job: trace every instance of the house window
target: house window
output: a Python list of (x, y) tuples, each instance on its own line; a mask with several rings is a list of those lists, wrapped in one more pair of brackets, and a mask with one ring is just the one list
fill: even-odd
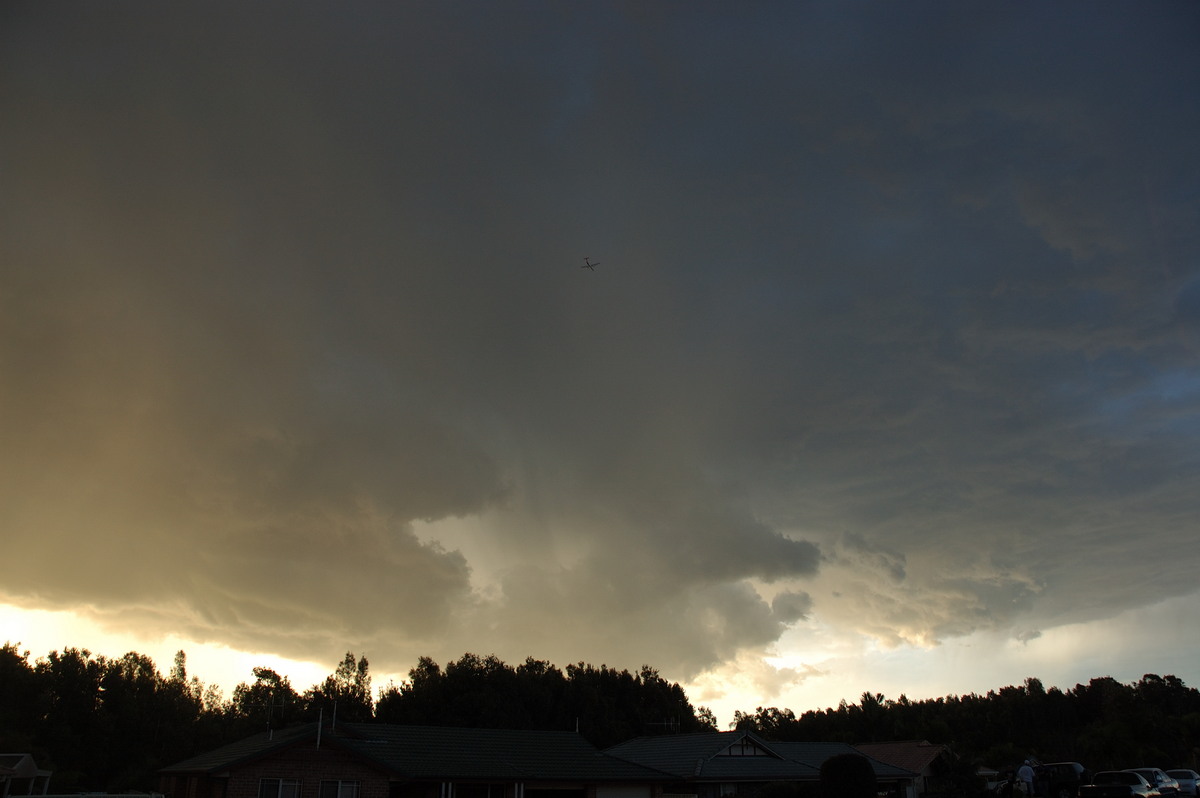
[(359, 794), (359, 782), (355, 780), (322, 780), (320, 783), (320, 789), (319, 798), (358, 798)]
[(768, 753), (758, 746), (752, 741), (743, 737), (723, 751), (720, 755), (727, 756), (768, 756)]
[(299, 780), (274, 778), (260, 779), (259, 798), (300, 798), (301, 793)]

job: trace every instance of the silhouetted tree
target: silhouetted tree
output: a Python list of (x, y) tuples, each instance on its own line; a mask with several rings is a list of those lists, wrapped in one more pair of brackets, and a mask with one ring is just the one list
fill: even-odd
[[(329, 723), (336, 703), (338, 720), (372, 720), (371, 684), (367, 659), (348, 652), (329, 678), (298, 696), (287, 678), (266, 667), (253, 668), (254, 683), (237, 685), (229, 701), (188, 672), (185, 653), (177, 652), (168, 676), (163, 678), (150, 658), (132, 651), (113, 660), (74, 647), (52, 652), (30, 665), (29, 653), (8, 642), (0, 650), (0, 746), (30, 752), (54, 772), (55, 792), (152, 789), (156, 769), (262, 730), (315, 719), (322, 708)], [(986, 693), (914, 701), (865, 692), (858, 703), (802, 713), (771, 707), (735, 713), (735, 724), (770, 739), (849, 742), (889, 739), (920, 739), (949, 744), (959, 756), (944, 775), (944, 788), (959, 796), (974, 789), (972, 773), (976, 765), (1010, 766), (1031, 753), (1045, 761), (1075, 760), (1094, 770), (1126, 766), (1131, 762), (1159, 762), (1195, 767), (1200, 749), (1200, 692), (1171, 675), (1147, 674), (1131, 685), (1104, 676), (1064, 691), (1034, 679)], [(716, 729), (711, 711), (691, 706), (683, 689), (645, 665), (637, 673), (579, 662), (562, 669), (531, 657), (515, 668), (494, 657), (468, 654), (443, 668), (422, 656), (404, 683), (387, 685), (372, 709), (377, 722), (578, 730), (601, 748), (634, 736)], [(775, 785), (776, 798), (790, 798), (784, 785)]]
[(56, 788), (64, 791), (105, 789), (106, 784), (96, 780), (107, 774), (95, 744), (102, 739), (105, 731), (101, 722), (101, 683), (107, 665), (103, 657), (93, 658), (89, 650), (68, 648), (62, 652), (52, 651), (35, 665), (39, 691), (39, 713), (44, 719), (37, 733), (38, 741), (49, 753), (48, 767), (55, 771)]
[(309, 689), (303, 697), (306, 716), (311, 720), (323, 717), (326, 722), (359, 722), (373, 720), (373, 703), (368, 661), (364, 655), (356, 660), (353, 652), (347, 651), (342, 661), (335, 670), (324, 682)]
[(755, 713), (735, 712), (736, 728), (752, 729), (770, 739), (857, 742), (888, 739), (921, 739), (953, 745), (964, 768), (982, 763), (1004, 768), (1031, 754), (1045, 761), (1080, 761), (1093, 770), (1127, 766), (1130, 761), (1160, 761), (1195, 765), (1200, 737), (1200, 693), (1173, 676), (1146, 675), (1135, 685), (1124, 685), (1107, 676), (1066, 691), (1044, 687), (1039, 679), (1029, 678), (1020, 686), (1007, 686), (983, 695), (949, 696), (915, 703), (904, 697), (892, 702), (880, 694), (864, 693), (858, 706), (842, 701), (836, 709), (809, 711), (797, 717), (788, 710), (759, 707)]
[(292, 687), (288, 678), (267, 667), (255, 667), (251, 669), (255, 679), (254, 684), (240, 683), (233, 689), (231, 698), (224, 710), (232, 725), (243, 736), (270, 728), (281, 728), (302, 718), (303, 705), (300, 697)]
[(712, 712), (703, 709), (697, 714), (679, 685), (666, 682), (653, 667), (644, 666), (637, 674), (579, 663), (568, 666), (565, 673), (547, 662), (530, 658), (514, 669), (493, 655), (483, 657), (468, 653), (442, 670), (435, 661), (423, 656), (402, 685), (391, 685), (383, 691), (376, 707), (376, 718), (382, 722), (503, 728), (579, 729), (587, 739), (603, 747), (636, 735), (716, 729)]
[(39, 718), (39, 685), (38, 678), (28, 660), (31, 653), (19, 651), (19, 643), (6, 642), (0, 649), (0, 750), (11, 751), (30, 751), (35, 748), (34, 734)]

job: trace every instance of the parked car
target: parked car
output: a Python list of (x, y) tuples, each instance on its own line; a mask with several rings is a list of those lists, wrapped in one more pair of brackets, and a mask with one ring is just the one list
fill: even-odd
[(1200, 781), (1200, 773), (1194, 770), (1186, 769), (1174, 769), (1166, 771), (1167, 775), (1173, 778), (1178, 782), (1180, 794), (1191, 796), (1200, 796), (1200, 792), (1198, 792), (1198, 781)]
[(1015, 770), (1012, 768), (1004, 768), (998, 772), (996, 777), (990, 789), (991, 793), (1002, 798), (1010, 798), (1013, 794), (1013, 782), (1015, 778)]
[(1160, 798), (1161, 794), (1156, 787), (1136, 771), (1101, 771), (1094, 774), (1090, 784), (1080, 786), (1078, 792), (1079, 798)]
[(1076, 798), (1079, 787), (1091, 781), (1091, 773), (1082, 764), (1075, 762), (1057, 762), (1035, 766), (1035, 786), (1039, 795), (1045, 798)]
[(1154, 785), (1162, 796), (1173, 796), (1178, 795), (1180, 788), (1179, 783), (1174, 779), (1166, 774), (1163, 770), (1156, 768), (1133, 768), (1128, 771), (1137, 773), (1142, 776), (1149, 782)]

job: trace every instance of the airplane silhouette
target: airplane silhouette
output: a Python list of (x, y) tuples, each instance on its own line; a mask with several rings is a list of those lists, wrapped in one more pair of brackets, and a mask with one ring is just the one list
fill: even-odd
[(588, 257), (585, 257), (585, 264), (580, 268), (586, 268), (594, 271), (594, 267), (601, 264), (597, 263), (592, 263)]

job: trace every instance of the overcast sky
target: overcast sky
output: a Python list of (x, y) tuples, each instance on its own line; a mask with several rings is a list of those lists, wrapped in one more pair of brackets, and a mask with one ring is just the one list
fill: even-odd
[(30, 610), (60, 610), (102, 641), (224, 649), (333, 667), (347, 649), (368, 655), (374, 672), (404, 674), (422, 654), (444, 663), (465, 652), (659, 669), (722, 717), (765, 704), (805, 710), (876, 691), (915, 698), (996, 688), (1034, 676), (1065, 688), (1094, 677), (1171, 673), (1200, 686), (1200, 7), (1192, 2), (1110, 3), (385, 2), (5, 3), (0, 14), (0, 527), (7, 565), (0, 595), (15, 637), (31, 644)]

